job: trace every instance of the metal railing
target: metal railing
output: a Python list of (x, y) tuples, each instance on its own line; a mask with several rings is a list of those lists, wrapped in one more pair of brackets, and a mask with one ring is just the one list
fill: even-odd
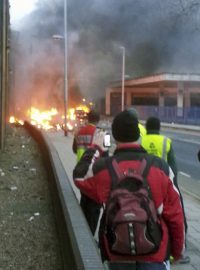
[(139, 117), (140, 119), (145, 120), (149, 117), (151, 116), (155, 116), (160, 118), (161, 122), (182, 124), (187, 125), (200, 125), (200, 107), (194, 107), (186, 108), (188, 107), (183, 108), (173, 107), (168, 107), (148, 106), (134, 106), (134, 108), (138, 111)]

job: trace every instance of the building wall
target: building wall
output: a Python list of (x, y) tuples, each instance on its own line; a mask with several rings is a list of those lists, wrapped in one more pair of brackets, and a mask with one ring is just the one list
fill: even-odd
[[(186, 107), (188, 108), (192, 106), (199, 106), (200, 102), (200, 81), (199, 83), (199, 87), (191, 85), (183, 84), (184, 83), (175, 82), (175, 87), (165, 87), (163, 83), (162, 86), (159, 82), (157, 87), (137, 87), (137, 86), (125, 88), (125, 108), (132, 105), (147, 106), (157, 106), (161, 107), (168, 106), (176, 106), (180, 109)], [(121, 110), (121, 88), (108, 88), (106, 92), (106, 115), (113, 115)]]

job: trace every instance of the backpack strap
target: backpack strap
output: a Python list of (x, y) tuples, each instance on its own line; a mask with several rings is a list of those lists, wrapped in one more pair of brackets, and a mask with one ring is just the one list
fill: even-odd
[(105, 161), (107, 167), (111, 178), (111, 190), (113, 190), (116, 185), (122, 178), (122, 174), (120, 170), (119, 171), (119, 167), (115, 158), (113, 157), (108, 157), (110, 158), (106, 158)]
[(143, 169), (142, 173), (141, 174), (143, 177), (144, 183), (144, 187), (147, 189), (150, 199), (152, 199), (152, 195), (150, 187), (147, 181), (147, 176), (151, 167), (152, 163), (153, 165), (154, 156), (150, 155), (152, 156), (148, 156), (142, 159), (142, 162), (141, 169)]
[[(144, 183), (144, 187), (145, 187), (148, 193), (149, 198), (152, 200), (153, 198), (151, 190), (147, 180), (147, 176), (152, 165), (154, 160), (154, 156), (153, 155), (149, 155), (144, 158), (143, 157), (142, 164), (144, 159), (145, 160), (146, 166), (145, 166), (142, 174)], [(153, 216), (148, 204), (144, 203), (143, 206), (146, 210), (147, 213), (150, 220), (150, 221), (154, 223), (154, 221)], [(142, 168), (142, 165), (141, 166)]]

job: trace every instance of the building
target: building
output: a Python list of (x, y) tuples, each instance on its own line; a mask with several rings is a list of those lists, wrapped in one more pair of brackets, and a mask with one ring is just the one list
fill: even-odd
[[(200, 108), (200, 74), (184, 74), (164, 73), (161, 74), (157, 74), (150, 76), (131, 79), (125, 80), (124, 91), (124, 107), (137, 106), (153, 106), (161, 108), (170, 107), (176, 108), (178, 118), (184, 116), (184, 109), (196, 108)], [(110, 84), (106, 90), (106, 115), (114, 115), (121, 110), (122, 95), (122, 82), (118, 81)]]

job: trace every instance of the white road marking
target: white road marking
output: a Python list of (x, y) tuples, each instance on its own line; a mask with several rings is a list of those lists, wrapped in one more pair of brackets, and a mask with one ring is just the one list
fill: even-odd
[(175, 140), (184, 142), (188, 143), (192, 143), (195, 144), (200, 145), (200, 142), (192, 139), (187, 139), (179, 138), (175, 138)]
[(179, 173), (183, 175), (184, 176), (189, 177), (187, 178), (191, 178), (191, 175), (188, 174), (181, 171)]

